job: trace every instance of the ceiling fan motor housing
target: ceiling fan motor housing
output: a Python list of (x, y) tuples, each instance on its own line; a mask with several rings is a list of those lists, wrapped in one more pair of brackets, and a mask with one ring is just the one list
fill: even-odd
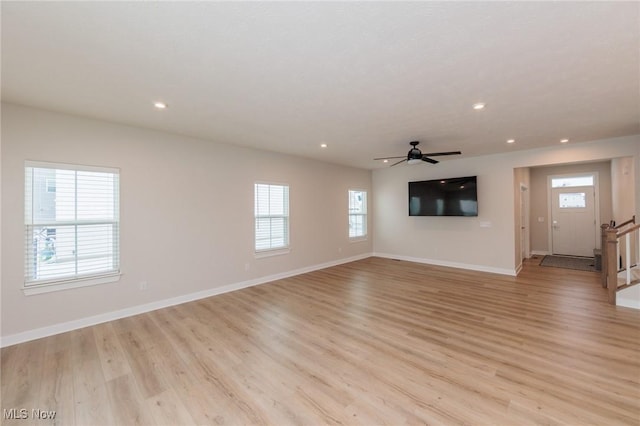
[(420, 160), (422, 159), (422, 155), (421, 151), (417, 148), (414, 147), (409, 151), (407, 156), (407, 160), (412, 160), (412, 159), (416, 160)]

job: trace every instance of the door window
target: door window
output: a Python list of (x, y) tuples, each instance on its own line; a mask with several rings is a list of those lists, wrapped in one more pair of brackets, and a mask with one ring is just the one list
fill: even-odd
[(559, 193), (559, 208), (563, 209), (570, 208), (586, 208), (586, 193), (582, 192), (578, 192), (574, 193)]

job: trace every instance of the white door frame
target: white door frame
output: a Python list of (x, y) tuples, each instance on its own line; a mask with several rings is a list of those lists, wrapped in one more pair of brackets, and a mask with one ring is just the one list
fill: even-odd
[[(530, 223), (529, 216), (530, 218), (529, 193), (529, 188), (524, 183), (520, 183), (520, 218), (524, 218), (524, 223), (520, 223), (521, 227), (520, 249), (521, 257), (523, 256), (527, 259), (531, 257), (529, 240), (530, 240)], [(522, 227), (524, 227), (524, 232), (522, 232)]]
[(599, 175), (597, 171), (592, 171), (590, 172), (570, 173), (566, 174), (550, 175), (547, 176), (547, 185), (548, 221), (548, 252), (553, 254), (553, 235), (552, 224), (553, 220), (552, 213), (552, 189), (551, 185), (552, 179), (557, 178), (592, 176), (594, 177), (594, 207), (595, 221), (594, 228), (595, 248), (601, 248), (600, 227), (600, 210), (599, 187)]

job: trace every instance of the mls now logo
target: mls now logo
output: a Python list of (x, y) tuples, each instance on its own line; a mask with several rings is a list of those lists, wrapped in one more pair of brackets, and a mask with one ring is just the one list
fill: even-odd
[(11, 408), (13, 409), (3, 409), (3, 418), (8, 420), (11, 419), (25, 419), (29, 418), (29, 414), (28, 410), (23, 408), (21, 409), (15, 408)]
[(52, 410), (45, 410), (35, 409), (29, 410), (25, 408), (12, 408), (10, 409), (3, 409), (3, 418), (6, 420), (15, 420), (13, 419), (21, 420), (30, 418), (39, 420), (54, 419), (56, 415), (56, 411)]
[(31, 417), (34, 419), (44, 420), (45, 419), (54, 419), (56, 415), (56, 411), (54, 410), (48, 410), (32, 409), (31, 412)]

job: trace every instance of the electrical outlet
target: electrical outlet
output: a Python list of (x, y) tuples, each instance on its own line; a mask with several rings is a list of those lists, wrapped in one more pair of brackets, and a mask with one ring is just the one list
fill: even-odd
[(245, 263), (245, 271), (249, 271), (250, 269), (250, 263)]
[(143, 291), (148, 289), (148, 283), (145, 281), (141, 281), (139, 284), (139, 288), (142, 292)]

